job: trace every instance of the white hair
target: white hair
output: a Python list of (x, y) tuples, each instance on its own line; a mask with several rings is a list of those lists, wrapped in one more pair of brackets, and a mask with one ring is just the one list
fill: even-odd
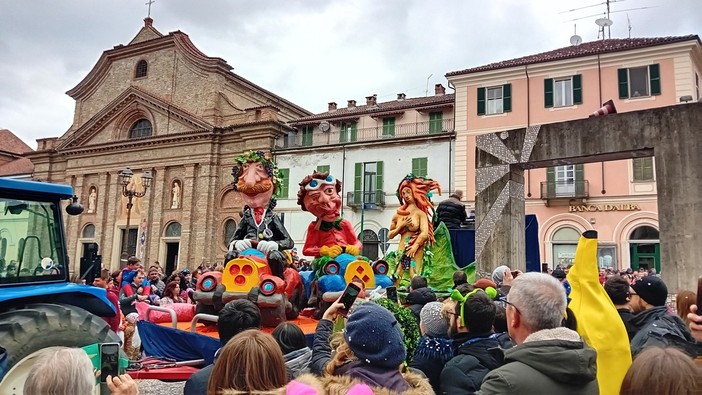
[(36, 362), (32, 367), (25, 382), (23, 390), (24, 394), (80, 395), (94, 393), (96, 381), (91, 360), (84, 350), (76, 348), (59, 347), (46, 350), (40, 354)]
[(507, 299), (518, 309), (526, 327), (535, 332), (544, 329), (550, 329), (560, 327), (565, 314), (567, 303), (565, 289), (557, 279), (550, 275), (537, 272), (530, 272), (519, 275), (513, 282)]

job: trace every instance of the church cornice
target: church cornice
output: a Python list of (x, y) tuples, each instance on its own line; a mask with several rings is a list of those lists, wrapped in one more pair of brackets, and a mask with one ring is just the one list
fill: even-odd
[(145, 138), (125, 140), (117, 142), (112, 142), (72, 148), (70, 147), (56, 150), (57, 154), (68, 156), (74, 156), (106, 152), (117, 153), (120, 151), (136, 149), (143, 149), (149, 147), (168, 146), (178, 143), (199, 141), (200, 140), (210, 140), (218, 138), (223, 133), (219, 129), (214, 131), (210, 130), (196, 130), (162, 136), (154, 136)]

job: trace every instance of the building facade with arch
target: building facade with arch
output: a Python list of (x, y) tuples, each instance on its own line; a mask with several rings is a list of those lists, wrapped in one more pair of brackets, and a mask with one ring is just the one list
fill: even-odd
[[(226, 251), (227, 236), (237, 224), (243, 207), (241, 199), (231, 188), (231, 170), (236, 156), (248, 150), (270, 151), (277, 140), (291, 129), (287, 122), (310, 115), (308, 111), (236, 74), (225, 60), (203, 54), (182, 31), (161, 34), (154, 26), (152, 18), (145, 18), (143, 26), (129, 42), (104, 51), (91, 71), (67, 94), (75, 100), (73, 123), (61, 136), (38, 139), (38, 151), (26, 155), (34, 165), (33, 179), (72, 185), (75, 193), (86, 208), (82, 216), (66, 217), (69, 255), (74, 272), (88, 245), (96, 244), (105, 268), (117, 270), (123, 250), (140, 257), (147, 267), (157, 261), (168, 271), (222, 261)], [(144, 184), (142, 177), (147, 170), (154, 178), (144, 197), (134, 199), (132, 210), (128, 213), (119, 174), (125, 167), (130, 167), (134, 174), (128, 188), (140, 190)]]

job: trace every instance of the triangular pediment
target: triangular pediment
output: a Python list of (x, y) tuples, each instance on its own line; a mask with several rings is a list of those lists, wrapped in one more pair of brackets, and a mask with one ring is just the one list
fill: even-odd
[(135, 112), (150, 114), (146, 118), (168, 119), (168, 127), (154, 127), (157, 131), (151, 138), (158, 138), (178, 130), (191, 131), (213, 130), (214, 126), (201, 118), (157, 96), (136, 87), (131, 86), (108, 105), (69, 135), (62, 138), (63, 142), (58, 145), (56, 149), (68, 149), (109, 142), (116, 142), (126, 139), (125, 128), (130, 125), (124, 125), (125, 119)]
[(158, 30), (153, 27), (153, 20), (148, 17), (144, 19), (145, 25), (140, 30), (137, 34), (129, 43), (129, 45), (136, 43), (147, 41), (158, 38), (163, 37), (163, 35)]

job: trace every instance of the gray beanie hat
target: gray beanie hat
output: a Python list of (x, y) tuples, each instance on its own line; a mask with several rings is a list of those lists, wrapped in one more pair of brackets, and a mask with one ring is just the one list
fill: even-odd
[(496, 268), (492, 273), (492, 280), (499, 286), (501, 285), (503, 281), (503, 277), (505, 270), (509, 270), (509, 267), (505, 265), (501, 265)]
[(447, 337), (449, 326), (448, 318), (442, 314), (443, 304), (440, 302), (430, 302), (425, 304), (420, 313), (420, 322), (424, 328), (426, 337)]

